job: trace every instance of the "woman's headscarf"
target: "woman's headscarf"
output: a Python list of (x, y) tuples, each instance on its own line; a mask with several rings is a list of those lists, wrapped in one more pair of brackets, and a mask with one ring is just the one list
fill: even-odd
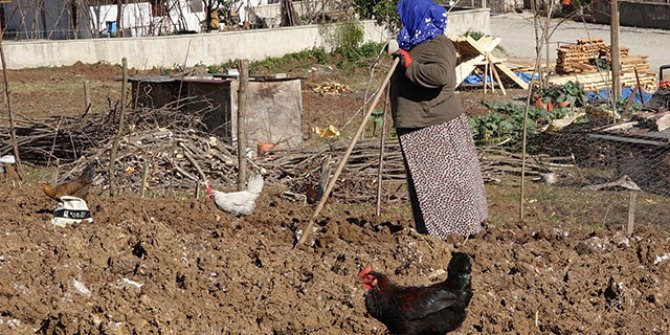
[(409, 50), (422, 43), (431, 40), (436, 37), (443, 34), (447, 24), (447, 13), (445, 8), (435, 3), (431, 0), (399, 0), (397, 8), (403, 26), (397, 38), (399, 47), (405, 50)]

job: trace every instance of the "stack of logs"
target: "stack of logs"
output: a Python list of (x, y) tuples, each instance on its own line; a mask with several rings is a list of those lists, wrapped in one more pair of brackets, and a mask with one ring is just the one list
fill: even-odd
[[(558, 48), (557, 55), (556, 72), (560, 74), (585, 73), (595, 72), (599, 71), (597, 67), (592, 61), (598, 58), (603, 50), (608, 50), (602, 39), (583, 39), (577, 41), (577, 44), (562, 45)], [(627, 55), (629, 49), (621, 48), (621, 52), (622, 56)]]
[[(579, 80), (587, 90), (595, 90), (609, 87), (607, 81), (602, 78), (604, 74), (608, 79), (610, 71), (599, 68), (599, 60), (606, 64), (611, 64), (611, 47), (605, 45), (602, 39), (581, 39), (575, 44), (565, 45), (559, 46), (556, 67), (556, 73), (560, 75), (580, 75)], [(621, 78), (621, 85), (635, 87), (637, 84), (638, 77), (642, 88), (653, 86), (656, 77), (650, 71), (650, 66), (646, 56), (633, 56), (629, 55), (629, 49), (622, 47), (620, 50), (622, 67)]]

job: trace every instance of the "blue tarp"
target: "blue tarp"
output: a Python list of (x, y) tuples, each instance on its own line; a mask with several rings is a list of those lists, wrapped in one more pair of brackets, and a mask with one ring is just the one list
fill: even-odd
[[(605, 89), (600, 91), (587, 93), (587, 103), (591, 104), (599, 102), (608, 102), (609, 100), (610, 90)], [(651, 98), (652, 94), (643, 90), (642, 91), (642, 98), (637, 90), (635, 90), (634, 103), (641, 104), (647, 103)], [(482, 84), (482, 80), (481, 76), (473, 74), (465, 78), (464, 83), (469, 84)], [(526, 72), (515, 72), (515, 74), (525, 82), (530, 82), (532, 77), (532, 73)], [(621, 98), (628, 99), (634, 90), (628, 86), (621, 89)], [(491, 81), (489, 76), (486, 76), (487, 83)], [(536, 74), (536, 78), (540, 77)]]
[[(479, 75), (470, 75), (464, 79), (463, 83), (470, 84), (482, 84), (482, 77)], [(530, 82), (532, 75), (532, 73), (524, 72), (515, 72), (516, 75), (524, 81), (526, 82)], [(491, 82), (491, 78), (488, 76), (486, 76), (487, 83)], [(535, 78), (539, 77), (537, 74)]]
[[(648, 102), (651, 98), (652, 94), (642, 89), (642, 97), (640, 97), (639, 90), (628, 87), (624, 87), (621, 91), (621, 98), (628, 99), (634, 91), (634, 103), (640, 104), (644, 104)], [(610, 102), (610, 94), (611, 90), (607, 89), (587, 93), (587, 103), (592, 104), (600, 102)]]

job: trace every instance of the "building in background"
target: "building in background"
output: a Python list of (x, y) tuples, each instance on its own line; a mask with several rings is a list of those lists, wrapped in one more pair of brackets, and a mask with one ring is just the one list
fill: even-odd
[(122, 6), (121, 25), (117, 21), (118, 6), (115, 0), (14, 0), (2, 5), (2, 21), (6, 39), (19, 40), (47, 39), (54, 40), (116, 36), (120, 25), (123, 29), (123, 36), (152, 36), (188, 32), (200, 32), (201, 24), (205, 17), (203, 0), (126, 0), (126, 4)]

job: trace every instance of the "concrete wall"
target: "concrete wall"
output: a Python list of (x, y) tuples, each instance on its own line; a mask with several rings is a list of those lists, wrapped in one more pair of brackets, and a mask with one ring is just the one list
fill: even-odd
[(448, 14), (447, 28), (445, 32), (446, 36), (454, 36), (463, 34), (469, 30), (490, 34), (490, 9), (486, 8), (480, 8), (478, 9), (473, 9), (453, 11)]
[[(623, 26), (630, 26), (647, 28), (670, 29), (670, 3), (665, 3), (643, 2), (619, 0), (620, 24)], [(592, 3), (592, 11), (594, 14), (594, 19), (599, 23), (606, 24), (610, 24), (610, 7), (609, 2), (598, 1)]]
[[(7, 64), (7, 68), (14, 69), (53, 66), (71, 65), (77, 62), (88, 63), (106, 62), (120, 65), (122, 57), (127, 57), (129, 67), (140, 69), (147, 69), (155, 67), (169, 67), (186, 62), (187, 67), (199, 64), (219, 64), (234, 59), (244, 58), (252, 60), (259, 60), (269, 57), (277, 57), (317, 46), (326, 46), (318, 31), (319, 26), (298, 26), (273, 29), (261, 29), (242, 32), (217, 32), (205, 34), (151, 37), (99, 39), (60, 41), (4, 42)], [(385, 41), (385, 34), (381, 28), (370, 22), (364, 22), (365, 32), (364, 41)]]
[[(169, 67), (186, 62), (187, 67), (199, 64), (221, 64), (233, 59), (261, 60), (268, 57), (276, 57), (314, 47), (327, 47), (317, 25), (303, 26), (228, 32), (216, 32), (204, 34), (150, 37), (138, 37), (57, 41), (3, 42), (6, 55), (7, 68), (14, 69), (70, 65), (77, 62), (88, 63), (106, 62), (120, 65), (122, 57), (127, 57), (130, 68), (147, 69), (155, 67)], [(477, 9), (469, 11), (459, 11), (450, 13), (446, 34), (449, 36), (461, 34), (468, 30), (480, 31), (489, 34), (489, 9)], [(363, 21), (365, 42), (382, 42), (388, 40), (386, 30), (378, 26), (372, 21)]]

